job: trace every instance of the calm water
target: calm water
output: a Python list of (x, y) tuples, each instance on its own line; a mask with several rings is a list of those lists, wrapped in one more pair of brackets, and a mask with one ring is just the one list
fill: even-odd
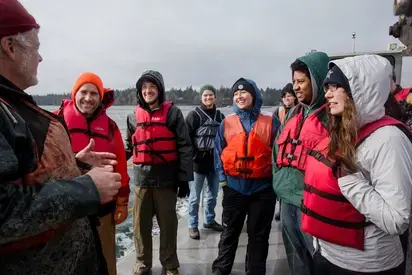
[[(117, 257), (118, 259), (130, 253), (133, 249), (133, 238), (132, 215), (131, 209), (133, 205), (133, 192), (131, 192), (129, 203), (129, 214), (127, 220), (116, 227), (117, 252)], [(122, 133), (123, 138), (125, 134), (126, 124), (126, 119), (128, 114), (133, 112), (134, 108), (133, 106), (112, 106), (108, 111), (108, 115), (116, 122)], [(185, 217), (187, 214), (187, 199), (179, 199), (177, 204), (176, 211), (180, 217)], [(184, 116), (186, 116), (195, 107), (191, 106), (179, 106)], [(219, 108), (226, 116), (232, 113), (232, 107)], [(159, 231), (156, 220), (154, 217), (153, 235), (157, 235)], [(41, 106), (47, 110), (52, 111), (56, 110), (60, 106)], [(130, 165), (128, 171), (131, 178), (130, 182), (132, 191), (133, 179), (133, 174)], [(275, 107), (264, 107), (264, 111), (274, 111)]]

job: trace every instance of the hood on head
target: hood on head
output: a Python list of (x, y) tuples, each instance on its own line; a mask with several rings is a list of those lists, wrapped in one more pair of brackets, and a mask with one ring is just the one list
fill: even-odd
[(325, 93), (323, 87), (323, 81), (327, 75), (328, 69), (329, 57), (326, 53), (322, 52), (314, 52), (307, 55), (297, 58), (297, 59), (306, 64), (307, 68), (308, 67), (311, 78), (313, 95), (311, 104), (309, 105), (312, 109), (319, 107), (325, 103), (325, 96), (324, 98)]
[(103, 98), (101, 102), (102, 105), (105, 110), (109, 108), (113, 105), (114, 101), (114, 89), (104, 88), (104, 93)]
[(393, 68), (389, 61), (385, 58), (378, 55), (361, 55), (359, 56), (351, 57), (335, 60), (329, 63), (329, 69), (335, 65), (339, 67), (349, 81), (352, 96), (357, 113), (357, 122), (358, 128), (360, 128), (367, 124), (382, 118), (385, 114), (385, 108), (384, 106), (388, 98), (391, 89), (392, 73)]
[(157, 71), (151, 70), (149, 70), (144, 72), (138, 80), (136, 84), (137, 94), (137, 102), (142, 108), (149, 109), (149, 108), (148, 104), (144, 101), (144, 99), (142, 95), (142, 85), (144, 81), (148, 81), (153, 83), (157, 86), (159, 93), (158, 97), (159, 103), (159, 104), (164, 103), (165, 99), (165, 87), (163, 77), (161, 73)]
[[(262, 98), (260, 91), (257, 86), (255, 82), (252, 80), (244, 78), (239, 78), (235, 83), (235, 84), (240, 81), (246, 81), (252, 85), (254, 89), (255, 93), (254, 103), (251, 111), (255, 114), (259, 114), (261, 109), (262, 103), (263, 103)], [(242, 113), (240, 112), (243, 111), (248, 111), (239, 109), (235, 103), (234, 101), (233, 103), (233, 109), (236, 114)]]

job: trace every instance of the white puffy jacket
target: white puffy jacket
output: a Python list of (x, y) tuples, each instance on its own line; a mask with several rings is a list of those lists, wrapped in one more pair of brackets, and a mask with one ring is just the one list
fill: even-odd
[[(365, 250), (361, 251), (320, 240), (314, 240), (315, 246), (320, 246), (321, 254), (330, 262), (342, 268), (360, 272), (376, 272), (388, 270), (399, 266), (404, 259), (399, 237), (408, 227), (411, 208), (412, 176), (412, 145), (405, 133), (395, 126), (384, 126), (373, 133), (356, 149), (356, 160), (361, 172), (345, 176), (339, 179), (339, 185), (342, 192), (349, 202), (373, 224), (365, 228)], [(391, 85), (392, 66), (385, 58), (375, 55), (364, 55), (332, 61), (336, 64), (348, 78), (357, 113), (357, 123), (359, 128), (369, 123), (382, 118), (385, 114), (384, 104), (388, 97)]]

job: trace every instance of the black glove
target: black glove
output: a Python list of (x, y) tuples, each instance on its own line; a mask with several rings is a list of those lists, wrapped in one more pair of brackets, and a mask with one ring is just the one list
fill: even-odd
[(190, 194), (190, 191), (189, 186), (187, 181), (180, 181), (178, 184), (178, 192), (177, 196), (180, 198), (184, 198)]

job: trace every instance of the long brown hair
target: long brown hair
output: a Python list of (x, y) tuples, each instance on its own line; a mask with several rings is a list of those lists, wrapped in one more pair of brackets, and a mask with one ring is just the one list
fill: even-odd
[(355, 156), (356, 158), (356, 150), (355, 143), (357, 139), (357, 130), (356, 109), (352, 98), (349, 94), (345, 103), (344, 111), (341, 116), (331, 115), (328, 108), (329, 126), (329, 132), (330, 134), (328, 148), (328, 156), (329, 158), (350, 171), (357, 171)]

